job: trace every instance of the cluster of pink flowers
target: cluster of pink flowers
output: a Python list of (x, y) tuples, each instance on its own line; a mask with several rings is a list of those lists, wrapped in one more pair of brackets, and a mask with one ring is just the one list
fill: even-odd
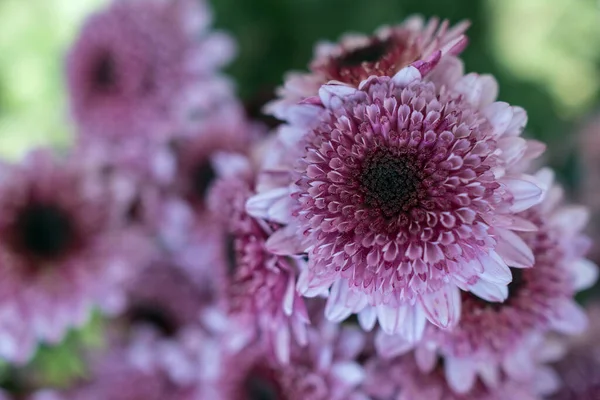
[(533, 169), (545, 146), (522, 136), (528, 118), (524, 109), (496, 100), (499, 87), (492, 76), (465, 72), (459, 56), (467, 44), (467, 23), (456, 24), (414, 17), (369, 35), (346, 35), (336, 43), (318, 43), (308, 72), (292, 72), (264, 111), (282, 121), (273, 131), (246, 116), (229, 79), (218, 71), (236, 54), (231, 37), (211, 29), (210, 7), (197, 0), (115, 0), (86, 21), (66, 57), (65, 71), (75, 138), (68, 152), (36, 149), (19, 162), (2, 164), (0, 198), (0, 357), (18, 368), (28, 363), (40, 345), (60, 343), (72, 329), (83, 326), (95, 312), (106, 316), (105, 344), (84, 353), (89, 365), (84, 376), (65, 388), (28, 387), (28, 393), (0, 392), (0, 398), (108, 400), (485, 400), (590, 399), (599, 397), (600, 357), (586, 339), (572, 339), (587, 330), (588, 314), (575, 300), (576, 293), (595, 285), (599, 268), (586, 258), (591, 242), (583, 232), (589, 215), (584, 207), (568, 205), (551, 169)]

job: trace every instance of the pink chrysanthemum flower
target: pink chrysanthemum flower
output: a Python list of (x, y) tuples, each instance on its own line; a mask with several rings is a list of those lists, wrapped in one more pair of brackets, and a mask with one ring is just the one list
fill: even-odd
[(255, 172), (250, 160), (240, 155), (223, 154), (219, 157), (220, 177), (212, 191), (210, 200), (211, 208), (215, 214), (221, 215), (227, 227), (226, 241), (231, 253), (229, 262), (230, 280), (228, 291), (231, 313), (255, 321), (263, 340), (271, 346), (277, 359), (284, 363), (290, 362), (290, 346), (293, 337), (300, 345), (305, 345), (307, 340), (306, 326), (309, 322), (307, 311), (302, 297), (296, 290), (297, 277), (305, 262), (301, 258), (280, 256), (270, 253), (266, 247), (266, 241), (272, 233), (282, 227), (276, 224), (270, 224), (250, 216), (245, 209), (246, 200), (254, 194)]
[(446, 380), (444, 371), (445, 367), (440, 362), (429, 372), (423, 372), (419, 367), (412, 354), (390, 359), (382, 359), (376, 358), (368, 361), (365, 368), (366, 376), (362, 390), (374, 400), (517, 400), (541, 400), (542, 396), (555, 389), (554, 377), (547, 369), (541, 368), (537, 371), (535, 378), (526, 382), (514, 381), (504, 377), (495, 389), (490, 389), (479, 381), (468, 393), (462, 394), (455, 393)]
[(277, 91), (280, 98), (267, 105), (266, 110), (279, 118), (285, 119), (290, 106), (305, 98), (316, 95), (321, 85), (333, 80), (356, 86), (362, 81), (370, 76), (392, 76), (405, 67), (418, 60), (427, 59), (436, 52), (442, 49), (444, 53), (459, 54), (465, 47), (468, 41), (463, 34), (468, 26), (468, 22), (463, 22), (450, 29), (447, 20), (440, 24), (438, 18), (432, 18), (426, 24), (421, 17), (416, 16), (408, 19), (400, 25), (382, 27), (371, 36), (359, 34), (349, 34), (342, 37), (338, 43), (323, 42), (316, 45), (314, 58), (310, 65), (310, 73), (293, 72), (287, 75), (285, 85)]
[(567, 354), (563, 359), (552, 365), (557, 374), (560, 381), (559, 389), (548, 399), (552, 400), (588, 400), (600, 398), (600, 347), (598, 344), (598, 336), (600, 333), (600, 307), (596, 302), (588, 306), (587, 313), (590, 322), (588, 330), (584, 334), (577, 337), (572, 337), (565, 341), (567, 346)]
[[(577, 291), (591, 287), (598, 278), (598, 267), (583, 257), (590, 246), (590, 241), (581, 231), (587, 222), (587, 210), (582, 207), (562, 205), (562, 188), (554, 186), (548, 192), (544, 202), (518, 215), (539, 227), (536, 232), (523, 232), (519, 234), (525, 244), (531, 248), (535, 257), (534, 267), (526, 269), (512, 269), (513, 281), (499, 292), (496, 287), (479, 286), (462, 294), (462, 317), (459, 324), (451, 330), (430, 329), (426, 335), (420, 351), (431, 351), (430, 359), (437, 350), (442, 354), (455, 379), (448, 378), (456, 391), (468, 391), (479, 374), (489, 385), (494, 386), (502, 372), (516, 379), (531, 376), (535, 368), (530, 337), (544, 334), (551, 330), (566, 334), (580, 334), (586, 327), (587, 319), (583, 310), (576, 302), (574, 297)], [(410, 345), (403, 338), (380, 335), (378, 345), (383, 354), (395, 353), (391, 349), (401, 351)], [(543, 169), (537, 176), (546, 182), (547, 188), (552, 186), (552, 172)]]
[(246, 350), (232, 355), (224, 364), (224, 374), (217, 386), (220, 391), (218, 396), (213, 398), (232, 400), (266, 399), (289, 400), (367, 400), (355, 391), (365, 375), (356, 360), (364, 345), (364, 335), (359, 329), (323, 322), (311, 327), (308, 334), (308, 345), (304, 347), (294, 345), (292, 349), (290, 363), (285, 365), (276, 363), (268, 356), (268, 351), (263, 350), (260, 346), (250, 346)]
[(377, 317), (386, 334), (400, 333), (416, 340), (423, 332), (426, 318), (438, 326), (449, 327), (458, 321), (460, 310), (460, 289), (497, 288), (501, 293), (512, 278), (507, 263), (516, 268), (530, 267), (533, 263), (533, 252), (512, 230), (535, 230), (534, 224), (515, 215), (541, 201), (543, 189), (533, 176), (522, 174), (516, 167), (540, 153), (543, 146), (519, 137), (527, 118), (523, 109), (494, 101), (497, 87), (493, 77), (473, 74), (462, 76), (461, 64), (448, 59), (428, 73), (436, 64), (438, 58), (430, 62), (419, 62), (402, 70), (392, 78), (374, 77), (362, 82), (358, 88), (333, 83), (322, 86), (317, 97), (296, 106), (289, 125), (280, 129), (276, 160), (265, 166), (257, 194), (246, 204), (251, 215), (288, 225), (269, 238), (269, 249), (278, 254), (308, 253), (308, 268), (301, 273), (299, 288), (304, 295), (319, 295), (331, 287), (326, 313), (332, 321), (341, 321), (351, 313), (358, 313), (363, 327), (372, 327)]
[(46, 152), (39, 151), (29, 154), (23, 163), (6, 167), (0, 187), (0, 206), (3, 210), (0, 219), (0, 267), (3, 278), (0, 287), (0, 354), (7, 359), (20, 362), (26, 361), (34, 352), (37, 340), (59, 342), (69, 328), (83, 324), (89, 315), (92, 306), (98, 305), (111, 312), (122, 306), (121, 287), (132, 275), (150, 254), (149, 247), (144, 237), (123, 226), (122, 221), (114, 215), (114, 203), (98, 178), (85, 170), (75, 156), (59, 161)]
[(70, 95), (72, 116), (84, 134), (114, 137), (122, 137), (134, 135), (147, 135), (152, 132), (161, 134), (171, 127), (174, 118), (181, 114), (181, 108), (191, 106), (188, 102), (191, 97), (186, 90), (204, 80), (209, 86), (215, 70), (230, 60), (234, 52), (232, 40), (223, 34), (207, 32), (211, 17), (205, 1), (179, 0), (173, 1), (151, 0), (115, 0), (105, 9), (91, 16), (84, 25), (78, 39), (70, 51), (66, 60), (67, 82)]

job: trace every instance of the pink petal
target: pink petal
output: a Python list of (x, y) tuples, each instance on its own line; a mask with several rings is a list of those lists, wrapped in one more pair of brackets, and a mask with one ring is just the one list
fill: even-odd
[(391, 335), (387, 334), (382, 331), (378, 331), (375, 337), (375, 347), (378, 354), (384, 358), (393, 358), (407, 353), (413, 349), (415, 345), (415, 343), (405, 339), (399, 335)]
[(401, 317), (402, 323), (396, 332), (405, 339), (413, 343), (420, 341), (424, 332), (427, 320), (424, 311), (419, 307), (406, 305), (401, 308)]
[(427, 319), (434, 324), (442, 328), (448, 328), (454, 326), (458, 321), (460, 317), (460, 304), (461, 306), (459, 289), (455, 286), (450, 284), (443, 286), (440, 290), (420, 296), (421, 303), (423, 307)]
[(293, 312), (295, 296), (296, 294), (295, 281), (295, 277), (291, 274), (290, 274), (284, 295), (283, 300), (283, 308), (285, 316), (291, 316)]
[(558, 226), (565, 232), (569, 234), (578, 233), (584, 229), (589, 219), (589, 212), (584, 206), (570, 206), (568, 207), (564, 207), (554, 214), (551, 219), (553, 226)]
[(295, 255), (303, 253), (306, 251), (306, 247), (302, 242), (302, 236), (297, 233), (298, 228), (294, 225), (289, 225), (273, 233), (268, 239), (265, 244), (268, 251), (278, 255)]
[(358, 320), (360, 325), (363, 330), (367, 331), (371, 331), (374, 327), (377, 320), (377, 315), (376, 311), (374, 307), (369, 306), (364, 309), (358, 313)]
[(416, 347), (415, 352), (415, 359), (418, 366), (420, 370), (426, 373), (432, 372), (436, 365), (437, 361), (437, 354), (434, 348), (428, 348), (427, 344), (423, 344)]
[(584, 259), (580, 259), (573, 263), (573, 270), (574, 280), (573, 284), (576, 291), (579, 291), (587, 289), (593, 286), (596, 282), (598, 278), (599, 273), (598, 266), (590, 260)]
[(365, 374), (363, 369), (357, 363), (351, 362), (337, 362), (331, 369), (332, 375), (340, 381), (345, 383), (346, 385), (353, 386), (358, 384), (364, 380)]
[(513, 116), (513, 112), (512, 108), (508, 103), (502, 102), (496, 102), (487, 106), (483, 111), (483, 113), (487, 118), (493, 129), (493, 135), (497, 137), (502, 136), (510, 124), (512, 120)]
[(498, 93), (498, 85), (493, 77), (486, 75), (479, 75), (472, 73), (462, 77), (454, 86), (454, 90), (459, 93), (464, 95), (465, 99), (476, 108), (482, 108), (493, 102), (496, 98)]
[(541, 202), (544, 192), (541, 187), (532, 181), (533, 179), (529, 180), (523, 179), (509, 178), (504, 178), (500, 181), (506, 185), (513, 196), (513, 203), (510, 207), (510, 212), (521, 212)]
[(357, 89), (351, 86), (340, 84), (327, 84), (322, 86), (319, 90), (319, 96), (323, 105), (327, 108), (331, 109), (336, 108), (340, 106), (343, 98), (359, 93)]
[(285, 364), (289, 363), (290, 357), (290, 349), (291, 337), (289, 329), (285, 326), (281, 326), (276, 332), (275, 337), (275, 345), (274, 347), (276, 356), (279, 361)]
[(501, 302), (505, 301), (508, 297), (508, 286), (504, 284), (499, 284), (488, 282), (483, 280), (479, 280), (475, 285), (471, 285), (469, 288), (470, 291), (477, 296), (485, 300), (492, 302)]
[(445, 361), (445, 373), (450, 387), (456, 392), (462, 394), (467, 393), (474, 385), (476, 376), (476, 372), (473, 364), (466, 360), (458, 359), (451, 357), (447, 357)]
[(497, 364), (493, 363), (483, 363), (478, 365), (478, 370), (479, 374), (483, 382), (488, 386), (493, 388), (497, 386), (500, 380), (500, 371)]
[(325, 315), (327, 319), (333, 322), (338, 323), (346, 319), (352, 314), (352, 310), (346, 306), (346, 299), (349, 291), (347, 283), (344, 281), (338, 280), (332, 285), (329, 297), (328, 297), (325, 309)]
[(531, 378), (535, 372), (536, 368), (534, 357), (534, 348), (526, 346), (521, 346), (519, 349), (509, 353), (503, 361), (503, 370), (512, 378), (516, 380), (526, 380)]
[[(257, 194), (249, 198), (246, 203), (246, 210), (250, 215), (255, 217), (269, 220), (271, 218), (270, 209), (272, 206), (283, 198), (288, 197), (290, 193), (288, 188), (277, 188), (261, 193)], [(286, 220), (274, 220), (275, 222), (286, 223), (288, 222), (286, 217)]]
[(565, 301), (561, 301), (554, 309), (554, 314), (551, 318), (551, 321), (553, 328), (561, 333), (573, 335), (582, 333), (588, 326), (588, 319), (584, 310), (576, 303), (572, 300), (567, 300)]
[(498, 237), (496, 251), (499, 255), (510, 267), (521, 268), (527, 268), (533, 266), (534, 262), (534, 256), (532, 251), (526, 243), (516, 234), (506, 229), (496, 229), (495, 232)]
[(397, 87), (403, 88), (407, 86), (412, 82), (418, 80), (422, 78), (421, 74), (418, 69), (412, 66), (407, 66), (399, 71), (393, 76), (392, 80)]
[(381, 328), (386, 334), (391, 335), (395, 335), (399, 327), (402, 322), (399, 317), (400, 312), (398, 308), (391, 307), (381, 304), (376, 306), (377, 315)]
[(510, 123), (505, 132), (505, 135), (511, 136), (515, 136), (520, 135), (527, 123), (528, 118), (525, 110), (521, 107), (513, 106), (512, 109), (513, 113), (513, 117)]
[(542, 366), (537, 369), (534, 377), (533, 382), (535, 389), (535, 393), (545, 396), (549, 396), (558, 390), (561, 386), (561, 380), (555, 371), (550, 367), (546, 366)]
[(483, 268), (483, 272), (480, 274), (480, 278), (489, 282), (507, 285), (512, 281), (512, 274), (509, 268), (503, 260), (499, 256), (496, 252), (491, 251), (490, 254), (479, 256), (478, 259)]

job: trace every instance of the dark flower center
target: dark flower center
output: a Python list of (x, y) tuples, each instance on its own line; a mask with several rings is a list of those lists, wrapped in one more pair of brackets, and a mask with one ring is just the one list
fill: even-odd
[(150, 325), (156, 328), (166, 337), (171, 337), (175, 335), (178, 330), (178, 324), (167, 311), (158, 306), (151, 304), (142, 304), (135, 304), (127, 313), (128, 320), (134, 323), (140, 323)]
[(257, 366), (251, 370), (244, 383), (245, 400), (286, 400), (282, 389), (274, 372), (271, 368), (267, 368), (263, 366)]
[(115, 61), (112, 55), (106, 50), (99, 58), (93, 72), (93, 81), (96, 88), (100, 90), (108, 90), (113, 89), (117, 82), (117, 78)]
[(236, 237), (232, 234), (227, 234), (225, 240), (225, 248), (227, 264), (228, 269), (227, 270), (229, 276), (233, 276), (237, 268), (237, 258), (236, 241)]
[(15, 223), (18, 244), (26, 252), (40, 258), (49, 259), (57, 258), (66, 251), (72, 244), (75, 237), (75, 232), (70, 217), (63, 209), (51, 204), (31, 204), (21, 211)]
[(361, 65), (363, 63), (374, 63), (378, 61), (387, 53), (390, 43), (389, 41), (383, 41), (376, 39), (367, 45), (353, 50), (337, 58), (337, 62), (340, 67), (352, 67)]
[(420, 188), (420, 174), (411, 158), (406, 156), (398, 156), (388, 152), (379, 151), (366, 158), (359, 176), (359, 183), (367, 207), (381, 210), (385, 217), (392, 217), (408, 210), (418, 204)]
[(193, 194), (202, 200), (204, 198), (209, 187), (216, 177), (216, 174), (210, 162), (207, 160), (197, 164), (193, 169), (191, 173), (191, 183)]

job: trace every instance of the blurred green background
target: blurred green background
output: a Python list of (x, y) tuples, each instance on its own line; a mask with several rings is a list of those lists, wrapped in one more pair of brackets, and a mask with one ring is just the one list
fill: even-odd
[[(450, 19), (454, 23), (467, 18), (473, 23), (469, 30), (470, 44), (463, 56), (468, 71), (494, 74), (500, 83), (500, 99), (525, 108), (529, 115), (528, 134), (549, 143), (547, 160), (557, 168), (565, 183), (574, 184), (577, 177), (576, 159), (572, 138), (583, 118), (597, 110), (600, 103), (600, 47), (596, 44), (600, 35), (600, 5), (596, 0), (281, 0), (214, 0), (216, 26), (232, 33), (239, 42), (239, 57), (227, 71), (236, 79), (239, 93), (246, 102), (256, 107), (266, 101), (287, 70), (305, 68), (311, 56), (314, 43), (320, 39), (335, 40), (346, 31), (371, 32), (380, 25), (398, 22), (414, 13)], [(0, 0), (0, 156), (17, 158), (32, 145), (47, 144), (64, 146), (68, 144), (72, 129), (68, 121), (62, 67), (63, 56), (87, 15), (107, 0)], [(60, 347), (41, 351), (36, 363), (46, 378), (55, 383), (63, 382), (65, 377), (82, 369), (72, 352)], [(69, 339), (64, 346), (71, 348), (87, 342), (87, 334), (80, 333), (77, 339)]]

